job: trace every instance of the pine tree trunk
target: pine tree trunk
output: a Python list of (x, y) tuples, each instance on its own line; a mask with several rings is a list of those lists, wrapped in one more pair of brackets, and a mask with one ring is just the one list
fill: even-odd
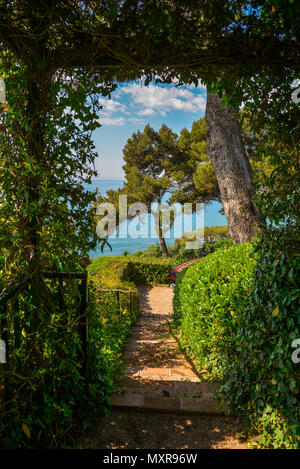
[[(151, 212), (154, 218), (155, 222), (155, 228), (158, 235), (159, 240), (160, 244), (161, 251), (162, 253), (162, 257), (166, 258), (169, 257), (169, 254), (167, 246), (165, 240), (163, 236), (163, 231), (161, 225), (161, 219), (159, 211), (157, 212), (153, 210)], [(160, 200), (158, 203), (160, 204)]]
[(251, 168), (245, 152), (237, 119), (237, 110), (222, 106), (222, 102), (218, 95), (208, 93), (205, 117), (207, 126), (207, 154), (213, 166), (218, 182), (220, 190), (222, 204), (227, 220), (231, 237), (234, 243), (240, 243), (248, 241), (256, 234), (258, 226), (263, 220), (261, 215), (254, 203)]
[(165, 240), (163, 237), (159, 237), (159, 240), (162, 253), (162, 257), (167, 258), (169, 257), (169, 253), (168, 250)]

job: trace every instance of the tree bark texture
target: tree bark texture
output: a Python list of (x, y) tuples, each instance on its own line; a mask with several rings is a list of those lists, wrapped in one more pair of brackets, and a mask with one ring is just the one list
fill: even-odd
[[(161, 224), (161, 218), (160, 214), (159, 209), (156, 213), (154, 210), (150, 210), (154, 218), (155, 222), (155, 228), (158, 235), (161, 250), (162, 254), (162, 257), (166, 258), (169, 257), (169, 252), (163, 234), (163, 232)], [(161, 202), (159, 199), (158, 203), (160, 204)]]
[(220, 190), (222, 204), (227, 220), (231, 237), (234, 243), (240, 243), (249, 241), (256, 234), (258, 226), (262, 219), (260, 211), (255, 207), (252, 180), (252, 171), (245, 151), (237, 118), (237, 110), (228, 107), (224, 107), (221, 100), (218, 95), (214, 94), (208, 93), (205, 117), (207, 126), (207, 154), (213, 166), (218, 182)]
[(164, 237), (159, 237), (159, 240), (162, 253), (162, 257), (167, 258), (169, 257), (169, 253), (168, 250)]

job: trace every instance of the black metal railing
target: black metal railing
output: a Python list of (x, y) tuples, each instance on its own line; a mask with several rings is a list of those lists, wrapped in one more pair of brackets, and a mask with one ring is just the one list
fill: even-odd
[(137, 302), (138, 296), (138, 292), (135, 290), (114, 289), (111, 289), (97, 288), (96, 291), (100, 293), (102, 292), (105, 293), (111, 293), (115, 294), (117, 302), (118, 307), (118, 311), (121, 315), (121, 301), (120, 294), (123, 293), (128, 295), (129, 293), (129, 310), (131, 315), (133, 314), (135, 307), (135, 302)]
[[(15, 348), (19, 348), (22, 340), (21, 328), (19, 310), (19, 295), (27, 289), (30, 283), (30, 279), (26, 278), (14, 285), (0, 296), (0, 338), (5, 341), (6, 351), (6, 364), (9, 363), (10, 344), (14, 343)], [(43, 271), (42, 274), (45, 279), (57, 279), (58, 283), (59, 305), (63, 306), (62, 282), (74, 279), (80, 280), (79, 291), (80, 298), (79, 313), (79, 331), (81, 343), (82, 355), (82, 369), (84, 373), (87, 368), (88, 344), (88, 330), (87, 307), (88, 294), (87, 287), (87, 280), (88, 276), (87, 271), (79, 272), (59, 272)], [(13, 313), (11, 317), (13, 324), (10, 324), (8, 314), (9, 308), (13, 308)]]

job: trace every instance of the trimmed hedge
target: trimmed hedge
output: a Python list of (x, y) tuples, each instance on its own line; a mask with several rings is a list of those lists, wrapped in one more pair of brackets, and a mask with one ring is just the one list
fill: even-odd
[(242, 316), (242, 325), (237, 332), (236, 342), (239, 346), (236, 360), (228, 363), (223, 377), (221, 390), (223, 398), (228, 409), (246, 417), (249, 427), (259, 435), (258, 447), (300, 449), (300, 364), (293, 362), (292, 354), (296, 349), (291, 344), (300, 337), (300, 311), (299, 307), (300, 285), (300, 270), (299, 255), (295, 254), (299, 244), (299, 236), (295, 227), (293, 232), (289, 227), (283, 225), (279, 227), (268, 226), (262, 233), (256, 247), (258, 258), (255, 268), (251, 295)]
[(174, 259), (154, 258), (148, 257), (128, 256), (114, 256), (112, 257), (104, 256), (94, 260), (89, 269), (90, 273), (97, 278), (99, 284), (104, 288), (112, 288), (135, 289), (135, 283), (146, 284), (164, 284), (169, 283), (168, 277), (174, 266), (179, 264)]
[(169, 283), (168, 277), (170, 273), (173, 268), (174, 261), (172, 259), (152, 258), (129, 258), (127, 262), (123, 272), (123, 276), (132, 282), (144, 284), (164, 284)]
[(215, 379), (221, 377), (226, 363), (235, 357), (237, 345), (236, 338), (236, 332), (241, 326), (241, 315), (247, 304), (255, 260), (251, 255), (253, 248), (251, 242), (230, 247), (222, 248), (193, 264), (178, 275), (174, 293), (174, 317), (173, 326), (176, 327), (181, 345), (194, 360), (199, 369), (205, 368), (210, 373), (210, 377)]
[(299, 262), (296, 256), (285, 255), (282, 248), (285, 238), (285, 227), (278, 229), (276, 241), (270, 246), (268, 237), (261, 237), (260, 243), (255, 246), (255, 255), (251, 256), (252, 245), (248, 243), (221, 249), (200, 260), (181, 273), (177, 278), (174, 299), (174, 315), (173, 326), (177, 331), (181, 345), (194, 360), (199, 369), (206, 368), (209, 379), (219, 380), (221, 385), (219, 392), (227, 408), (231, 412), (244, 417), (249, 429), (259, 435), (257, 448), (299, 448), (300, 440), (300, 431), (299, 364), (292, 363), (292, 341), (299, 338)]

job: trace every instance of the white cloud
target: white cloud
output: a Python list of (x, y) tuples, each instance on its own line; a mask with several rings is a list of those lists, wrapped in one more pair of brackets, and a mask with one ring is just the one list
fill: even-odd
[(131, 117), (133, 118), (129, 118), (128, 120), (133, 123), (140, 124), (145, 123), (146, 122), (142, 119)]
[(111, 99), (106, 99), (100, 98), (98, 103), (102, 106), (102, 110), (100, 111), (99, 122), (102, 125), (122, 126), (126, 123), (125, 117), (121, 116), (114, 116), (113, 114), (117, 113), (128, 114), (126, 110), (126, 106), (117, 100)]
[[(148, 87), (135, 83), (119, 89), (115, 94), (113, 99), (108, 99), (100, 98), (99, 103), (102, 107), (99, 117), (99, 121), (102, 125), (121, 126), (129, 122), (137, 124), (141, 124), (145, 121), (138, 116), (152, 116), (157, 115), (164, 116), (171, 111), (180, 111), (195, 114), (205, 110), (205, 96), (199, 93), (200, 89), (203, 89), (203, 85), (199, 82), (199, 87), (192, 92), (192, 86), (188, 86), (184, 88), (158, 86), (151, 83)], [(126, 95), (128, 99), (126, 103), (123, 102)], [(134, 118), (129, 116), (133, 114)], [(199, 90), (196, 94), (195, 90)]]
[(102, 112), (110, 113), (117, 112), (126, 112), (126, 106), (118, 101), (111, 99), (105, 99), (101, 98), (99, 99), (99, 103), (102, 107), (103, 106)]
[(155, 110), (150, 108), (146, 108), (141, 110), (136, 114), (143, 116), (146, 115), (153, 115), (155, 114)]
[(101, 117), (98, 120), (101, 125), (107, 125), (120, 126), (124, 125), (126, 121), (125, 118), (126, 117), (115, 117), (105, 116), (105, 115)]
[(178, 110), (194, 113), (205, 110), (205, 99), (203, 95), (193, 93), (187, 89), (178, 88), (172, 87), (173, 88), (155, 86), (151, 84), (147, 87), (134, 84), (119, 91), (128, 95), (131, 97), (131, 107), (138, 106), (142, 108), (138, 111), (138, 115), (151, 115), (156, 114), (165, 115), (167, 111)]

